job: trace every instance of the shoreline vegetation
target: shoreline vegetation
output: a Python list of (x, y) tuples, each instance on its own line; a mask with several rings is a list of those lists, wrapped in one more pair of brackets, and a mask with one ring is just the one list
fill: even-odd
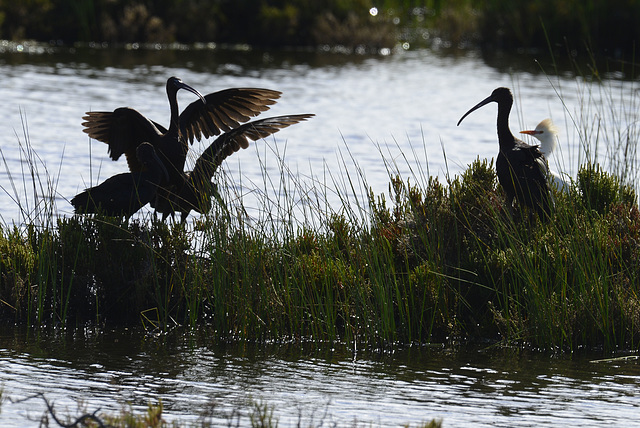
[[(526, 211), (508, 215), (492, 161), (478, 159), (459, 175), (442, 182), (419, 169), (410, 178), (396, 175), (392, 161), (381, 159), (389, 168), (389, 192), (378, 195), (366, 190), (356, 197), (353, 189), (370, 189), (356, 167), (343, 165), (347, 182), (309, 183), (290, 174), (283, 162), (280, 179), (265, 182), (258, 218), (248, 218), (240, 195), (223, 195), (231, 212), (215, 203), (212, 212), (184, 226), (157, 221), (148, 213), (128, 222), (106, 217), (57, 217), (55, 178), (38, 169), (38, 157), (24, 139), (23, 155), (33, 181), (34, 207), (23, 206), (17, 194), (15, 199), (22, 213), (22, 226), (0, 225), (0, 321), (44, 328), (95, 326), (142, 325), (150, 331), (165, 331), (176, 326), (209, 329), (218, 340), (341, 342), (379, 348), (425, 343), (484, 343), (552, 350), (600, 349), (606, 352), (637, 348), (640, 337), (640, 214), (637, 197), (636, 137), (621, 129), (615, 135), (628, 136), (618, 151), (631, 154), (623, 159), (613, 159), (608, 173), (589, 156), (590, 148), (611, 142), (579, 117), (575, 121), (587, 159), (567, 192), (554, 192), (555, 207), (552, 222), (529, 222)], [(1, 37), (48, 39), (47, 30), (68, 42), (91, 39), (106, 28), (107, 17), (124, 19), (130, 7), (146, 17), (133, 33), (123, 22), (113, 20), (112, 42), (148, 39), (154, 16), (160, 28), (174, 28), (165, 40), (179, 40), (181, 27), (167, 27), (153, 5), (160, 5), (183, 25), (177, 7), (193, 9), (184, 25), (204, 31), (222, 31), (214, 25), (254, 30), (253, 24), (289, 28), (275, 18), (301, 23), (305, 8), (294, 0), (259, 9), (272, 12), (274, 21), (245, 17), (230, 18), (223, 12), (229, 2), (157, 2), (59, 1), (43, 0), (35, 2), (0, 2)], [(370, 13), (375, 1), (337, 1), (313, 2), (314, 17), (321, 16), (314, 7), (327, 7), (344, 24), (353, 11), (366, 11), (362, 18), (386, 26), (394, 19)], [(474, 2), (460, 0), (453, 3), (427, 2), (438, 17), (455, 5), (478, 19)], [(381, 9), (415, 10), (414, 1), (382, 1)], [(504, 1), (486, 2), (488, 10), (510, 10)], [(338, 195), (343, 202), (339, 208), (329, 206), (327, 195)], [(212, 15), (229, 21), (200, 23), (192, 21)], [(249, 7), (249, 1), (238, 1), (236, 14)], [(222, 193), (233, 187), (217, 176)], [(68, 18), (80, 22), (83, 32), (68, 24)], [(448, 39), (467, 40), (463, 30)], [(57, 32), (58, 24), (76, 33)], [(567, 1), (568, 10), (579, 3)], [(214, 8), (205, 14), (197, 8)], [(316, 43), (341, 43), (317, 39)]]
[(640, 4), (633, 2), (590, 1), (568, 0), (561, 1), (539, 0), (529, 2), (456, 0), (447, 2), (439, 0), (328, 0), (309, 2), (305, 0), (273, 0), (257, 2), (253, 0), (218, 1), (180, 0), (149, 1), (145, 0), (39, 0), (19, 2), (0, 0), (0, 39), (15, 41), (31, 40), (69, 46), (77, 43), (118, 45), (130, 43), (151, 44), (203, 44), (213, 43), (276, 48), (338, 46), (361, 52), (377, 52), (390, 49), (399, 44), (421, 47), (439, 45), (464, 48), (481, 48), (489, 51), (504, 50), (518, 50), (559, 53), (581, 51), (630, 62), (638, 48), (640, 29), (636, 24), (640, 13)]
[[(352, 346), (379, 349), (428, 343), (520, 346), (549, 351), (601, 350), (605, 352), (636, 349), (640, 338), (640, 218), (635, 181), (635, 159), (628, 158), (627, 181), (590, 162), (584, 164), (567, 192), (554, 190), (555, 207), (551, 222), (530, 221), (527, 211), (507, 212), (492, 160), (475, 160), (465, 171), (443, 183), (419, 168), (411, 177), (399, 177), (387, 159), (390, 181), (388, 193), (377, 195), (365, 190), (362, 198), (355, 189), (369, 189), (365, 179), (345, 160), (343, 178), (331, 183), (311, 183), (290, 174), (283, 161), (279, 179), (265, 178), (264, 188), (253, 190), (258, 196), (257, 216), (248, 217), (241, 196), (225, 193), (234, 187), (221, 176), (216, 177), (226, 206), (215, 203), (211, 212), (183, 225), (157, 221), (149, 211), (129, 221), (99, 216), (57, 217), (55, 179), (40, 171), (25, 130), (24, 158), (35, 181), (33, 206), (20, 206), (23, 226), (0, 225), (0, 321), (43, 328), (142, 326), (150, 332), (164, 332), (179, 326), (210, 331), (210, 337), (223, 341), (343, 343)], [(326, 195), (339, 195), (342, 204), (331, 208)], [(596, 144), (598, 136), (585, 135), (585, 144)]]

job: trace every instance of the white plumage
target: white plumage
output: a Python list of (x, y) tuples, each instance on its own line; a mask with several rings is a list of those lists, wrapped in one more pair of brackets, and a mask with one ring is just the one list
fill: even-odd
[[(541, 121), (534, 130), (529, 130), (521, 131), (521, 133), (531, 135), (540, 141), (539, 149), (543, 154), (547, 161), (556, 148), (558, 140), (558, 130), (552, 120), (548, 118)], [(552, 170), (550, 170), (549, 184), (555, 187), (559, 190), (568, 191), (570, 179), (569, 177), (563, 178), (564, 176)]]

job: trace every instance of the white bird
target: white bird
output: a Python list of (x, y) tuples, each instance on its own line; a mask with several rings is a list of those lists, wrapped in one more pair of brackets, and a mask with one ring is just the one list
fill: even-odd
[[(531, 135), (540, 141), (539, 149), (547, 160), (548, 161), (550, 156), (554, 151), (557, 145), (558, 137), (558, 130), (552, 120), (548, 118), (541, 121), (534, 130), (529, 130), (521, 131), (520, 133)], [(568, 192), (570, 178), (565, 179), (562, 175), (554, 171), (550, 170), (549, 184), (560, 190)]]

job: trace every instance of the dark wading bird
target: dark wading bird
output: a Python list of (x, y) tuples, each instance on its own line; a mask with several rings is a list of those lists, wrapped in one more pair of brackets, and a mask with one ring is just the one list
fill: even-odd
[(217, 186), (211, 181), (217, 169), (226, 158), (239, 150), (248, 148), (249, 142), (264, 138), (289, 126), (311, 118), (314, 114), (300, 114), (274, 117), (258, 120), (244, 124), (218, 137), (202, 154), (197, 160), (192, 171), (184, 174), (183, 185), (174, 192), (162, 193), (151, 205), (162, 214), (163, 221), (170, 214), (172, 218), (175, 212), (181, 212), (181, 222), (184, 223), (187, 217), (192, 210), (202, 214), (209, 212), (212, 206), (212, 197), (220, 198), (217, 191)]
[(502, 87), (494, 90), (491, 95), (479, 103), (462, 116), (457, 125), (470, 113), (491, 102), (498, 103), (497, 130), (500, 150), (496, 160), (496, 168), (498, 179), (506, 194), (508, 209), (512, 210), (514, 198), (520, 203), (536, 211), (542, 219), (550, 215), (550, 194), (547, 180), (548, 174), (548, 168), (547, 163), (542, 153), (537, 146), (531, 146), (514, 137), (509, 128), (509, 116), (513, 101), (512, 92), (507, 88)]
[[(92, 138), (108, 144), (108, 153), (113, 160), (118, 160), (121, 155), (125, 153), (130, 172), (142, 172), (143, 166), (136, 156), (136, 148), (144, 142), (149, 142), (155, 149), (168, 172), (170, 185), (179, 185), (183, 177), (183, 171), (189, 144), (193, 144), (194, 138), (200, 141), (202, 137), (207, 138), (227, 132), (270, 108), (281, 93), (277, 91), (257, 88), (232, 88), (212, 93), (205, 96), (176, 77), (172, 77), (167, 80), (166, 89), (171, 111), (170, 123), (168, 129), (155, 122), (150, 120), (132, 108), (122, 107), (110, 112), (88, 112), (83, 121), (84, 131)], [(187, 106), (180, 115), (177, 100), (177, 91), (184, 88), (201, 98)]]
[(158, 188), (166, 184), (168, 180), (168, 175), (167, 171), (152, 145), (148, 143), (141, 143), (136, 150), (136, 159), (142, 165), (143, 171), (118, 174), (109, 178), (99, 185), (88, 189), (75, 196), (71, 201), (76, 213), (100, 213), (110, 216), (123, 216), (127, 219), (148, 203), (155, 199)]

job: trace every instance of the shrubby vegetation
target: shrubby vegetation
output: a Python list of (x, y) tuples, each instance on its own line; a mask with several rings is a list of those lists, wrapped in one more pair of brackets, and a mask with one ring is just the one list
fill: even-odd
[[(569, 0), (560, 1), (540, 0), (517, 2), (506, 0), (454, 0), (450, 1), (432, 0), (382, 0), (377, 2), (383, 10), (404, 14), (405, 28), (416, 28), (416, 36), (437, 36), (454, 45), (463, 44), (481, 45), (486, 48), (513, 50), (520, 48), (534, 48), (546, 51), (560, 47), (562, 53), (566, 48), (591, 51), (601, 55), (617, 56), (637, 51), (640, 31), (635, 24), (640, 17), (640, 4), (633, 2), (594, 0), (589, 1)], [(430, 29), (431, 34), (423, 32)]]
[(38, 0), (20, 1), (0, 0), (0, 38), (15, 40), (61, 41), (67, 44), (77, 42), (138, 43), (242, 43), (264, 46), (303, 46), (342, 45), (348, 47), (366, 47), (370, 50), (392, 47), (399, 42), (408, 42), (413, 45), (480, 46), (491, 49), (537, 48), (546, 52), (551, 48), (587, 50), (596, 54), (618, 57), (636, 52), (640, 34), (637, 23), (640, 18), (640, 3), (603, 0), (582, 1), (576, 0), (539, 0), (524, 2), (501, 0), (480, 1), (476, 0), (327, 0), (318, 1), (294, 0), (220, 0), (214, 1), (192, 0), (119, 0)]
[[(393, 177), (388, 195), (370, 195), (366, 208), (346, 205), (337, 212), (329, 210), (316, 226), (286, 217), (248, 224), (242, 218), (231, 218), (219, 208), (187, 227), (145, 219), (124, 223), (116, 219), (97, 217), (60, 218), (48, 227), (3, 228), (0, 237), (0, 317), (6, 321), (42, 326), (135, 325), (165, 329), (177, 324), (210, 329), (218, 339), (345, 341), (378, 346), (429, 342), (494, 341), (545, 348), (603, 347), (607, 349), (637, 346), (640, 335), (640, 218), (635, 191), (595, 165), (584, 165), (569, 193), (555, 193), (555, 212), (551, 222), (531, 221), (528, 213), (517, 210), (513, 216), (506, 211), (492, 163), (479, 160), (446, 185), (432, 178), (424, 188)], [(281, 207), (264, 207), (264, 212), (284, 213), (291, 201), (280, 201)]]
[(386, 20), (370, 16), (368, 0), (326, 0), (309, 2), (305, 0), (270, 1), (240, 0), (224, 1), (174, 0), (153, 1), (135, 0), (114, 1), (102, 0), (40, 0), (25, 2), (0, 1), (1, 37), (11, 39), (59, 40), (68, 44), (78, 41), (119, 43), (130, 42), (153, 43), (190, 43), (201, 42), (244, 43), (267, 46), (309, 46), (323, 44), (366, 45), (374, 47), (389, 47), (395, 44), (394, 30)]

